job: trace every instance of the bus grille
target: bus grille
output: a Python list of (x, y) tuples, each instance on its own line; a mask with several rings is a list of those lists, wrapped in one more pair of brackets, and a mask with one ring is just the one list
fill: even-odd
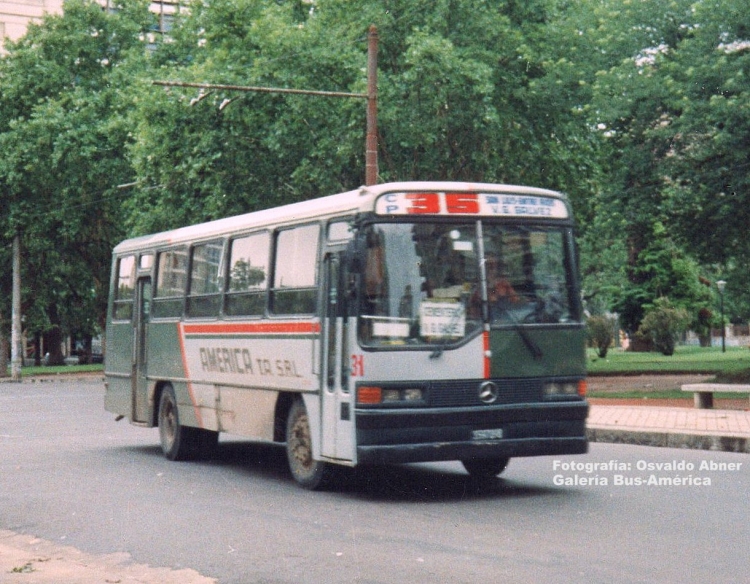
[[(452, 407), (486, 405), (479, 399), (479, 387), (485, 380), (476, 380), (444, 381), (430, 382), (428, 390), (428, 405), (434, 407)], [(542, 381), (538, 379), (495, 379), (499, 392), (498, 399), (491, 405), (540, 402), (543, 398)]]

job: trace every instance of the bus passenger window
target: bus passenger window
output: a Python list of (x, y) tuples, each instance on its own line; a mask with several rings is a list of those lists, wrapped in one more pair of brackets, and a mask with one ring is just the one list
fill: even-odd
[(275, 314), (310, 314), (316, 312), (316, 301), (317, 293), (316, 282), (319, 230), (318, 224), (313, 224), (281, 231), (277, 234), (276, 243), (272, 298), (272, 309)]
[(223, 241), (215, 241), (195, 246), (192, 251), (189, 294), (188, 299), (187, 312), (189, 316), (198, 317), (218, 316), (221, 299), (221, 281), (220, 266), (222, 257)]
[(178, 248), (159, 253), (157, 259), (157, 280), (155, 294), (153, 299), (152, 316), (157, 317), (178, 317), (182, 316), (184, 296), (187, 280), (187, 248)]
[(113, 309), (113, 319), (118, 320), (131, 320), (133, 312), (133, 304), (135, 293), (135, 281), (136, 277), (135, 266), (135, 256), (131, 255), (117, 259), (117, 284), (115, 290), (115, 295)]
[(225, 302), (225, 313), (232, 316), (247, 315), (260, 315), (264, 313), (267, 284), (268, 264), (270, 237), (267, 231), (235, 239), (231, 242), (227, 291)]

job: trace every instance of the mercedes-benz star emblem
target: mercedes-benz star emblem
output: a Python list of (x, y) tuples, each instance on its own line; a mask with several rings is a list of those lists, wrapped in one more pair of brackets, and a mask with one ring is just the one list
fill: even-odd
[(490, 381), (486, 381), (480, 385), (478, 392), (479, 399), (486, 404), (492, 404), (498, 399), (499, 391), (498, 387), (495, 383)]

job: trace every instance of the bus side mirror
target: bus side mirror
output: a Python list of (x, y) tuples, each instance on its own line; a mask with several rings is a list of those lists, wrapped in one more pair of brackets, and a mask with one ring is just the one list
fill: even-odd
[(351, 274), (360, 274), (363, 268), (364, 248), (364, 243), (360, 238), (356, 238), (349, 242), (345, 254), (345, 260), (344, 264), (347, 272)]
[(348, 272), (345, 276), (345, 281), (343, 282), (344, 288), (341, 292), (344, 292), (341, 304), (341, 308), (342, 312), (349, 316), (356, 316), (358, 311), (357, 309), (358, 305), (359, 275)]

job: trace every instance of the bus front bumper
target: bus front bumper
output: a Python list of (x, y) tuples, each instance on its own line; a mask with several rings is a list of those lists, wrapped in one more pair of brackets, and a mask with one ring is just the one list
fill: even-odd
[(589, 405), (584, 401), (576, 401), (473, 408), (407, 409), (356, 409), (357, 464), (372, 464), (420, 462), (489, 458), (576, 454), (588, 452), (585, 424)]

